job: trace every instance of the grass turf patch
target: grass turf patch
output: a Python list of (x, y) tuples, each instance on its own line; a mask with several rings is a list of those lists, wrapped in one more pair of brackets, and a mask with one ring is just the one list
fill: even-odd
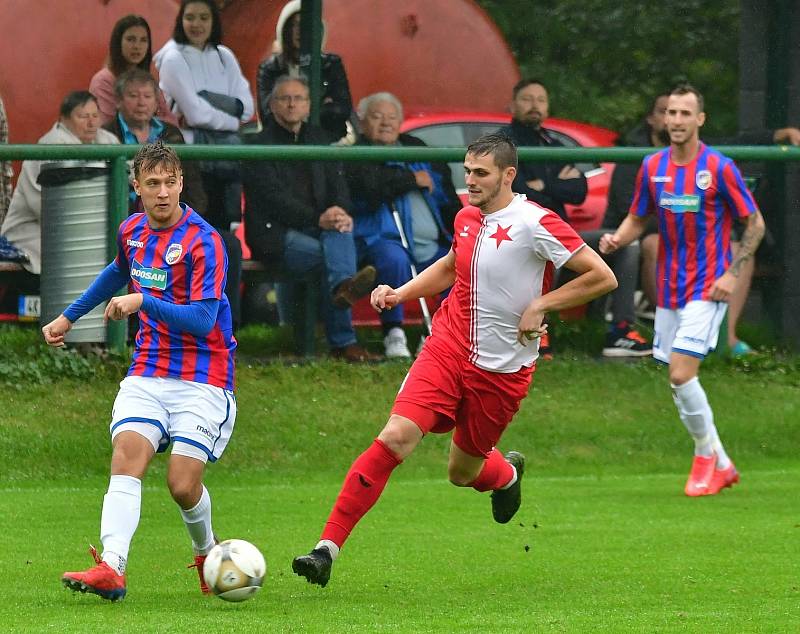
[(502, 527), (491, 521), (488, 495), (451, 487), (442, 479), (420, 478), (411, 464), (394, 477), (380, 502), (355, 531), (335, 565), (331, 583), (323, 590), (292, 574), (290, 560), (313, 546), (339, 482), (284, 481), (272, 474), (254, 474), (244, 486), (219, 468), (208, 481), (214, 498), (215, 527), (221, 536), (245, 538), (262, 547), (269, 568), (263, 591), (246, 604), (234, 605), (199, 595), (195, 572), (184, 567), (192, 561), (188, 538), (177, 511), (161, 483), (150, 478), (144, 491), (142, 520), (131, 551), (128, 598), (114, 605), (91, 595), (76, 595), (60, 587), (58, 579), (65, 569), (82, 569), (91, 563), (83, 545), (96, 535), (104, 479), (0, 490), (0, 527), (5, 537), (0, 557), (2, 604), (0, 616), (4, 631), (117, 632), (249, 631), (300, 632), (547, 632), (634, 631), (638, 632), (789, 631), (800, 616), (795, 549), (798, 531), (796, 511), (784, 501), (800, 497), (800, 469), (747, 472), (740, 487), (713, 498), (687, 499), (681, 493), (684, 473), (604, 477), (525, 477), (523, 508), (513, 522)]

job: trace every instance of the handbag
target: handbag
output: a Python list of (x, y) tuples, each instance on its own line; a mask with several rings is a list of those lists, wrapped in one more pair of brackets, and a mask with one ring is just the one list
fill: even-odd
[[(209, 174), (224, 181), (240, 181), (240, 170), (238, 161), (228, 160), (204, 160), (199, 162), (199, 168), (202, 173)], [(194, 144), (219, 145), (241, 145), (241, 139), (237, 131), (227, 131), (213, 130), (201, 128), (193, 128)]]

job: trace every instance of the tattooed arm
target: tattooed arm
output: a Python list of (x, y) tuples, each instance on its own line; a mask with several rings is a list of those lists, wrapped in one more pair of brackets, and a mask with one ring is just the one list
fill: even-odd
[(750, 259), (754, 258), (757, 249), (765, 233), (765, 223), (759, 210), (746, 218), (746, 226), (737, 251), (730, 265), (724, 274), (711, 287), (711, 299), (717, 301), (728, 301), (743, 267)]

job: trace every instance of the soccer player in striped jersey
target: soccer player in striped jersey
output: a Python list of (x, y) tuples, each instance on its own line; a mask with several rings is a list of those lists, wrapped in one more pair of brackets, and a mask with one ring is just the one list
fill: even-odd
[[(401, 386), (388, 421), (372, 445), (354, 461), (314, 550), (293, 560), (293, 570), (313, 584), (327, 585), (334, 559), (358, 521), (377, 501), (393, 470), (408, 457), (426, 434), (453, 432), (447, 473), (453, 485), (491, 492), (492, 514), (497, 523), (508, 523), (520, 507), (524, 457), (516, 450), (503, 454), (495, 447), (529, 389), (538, 353), (538, 338), (547, 331), (543, 321), (545, 313), (582, 304), (616, 288), (616, 279), (606, 264), (557, 214), (513, 193), (512, 186), (517, 170), (517, 151), (512, 141), (502, 133), (483, 136), (469, 146), (464, 162), (469, 205), (456, 214), (452, 250), (412, 280), (396, 289), (381, 284), (372, 292), (371, 303), (379, 311), (453, 288), (433, 318), (432, 332)], [(563, 266), (577, 272), (577, 277), (557, 289), (550, 290), (554, 268)]]
[[(73, 590), (94, 593), (113, 602), (126, 596), (125, 570), (130, 544), (139, 522), (142, 480), (153, 455), (173, 445), (168, 467), (167, 483), (191, 537), (202, 592), (208, 592), (201, 567), (215, 540), (211, 519), (211, 500), (202, 480), (206, 462), (218, 460), (228, 443), (236, 417), (234, 389), (234, 339), (229, 305), (224, 294), (227, 264), (224, 245), (218, 233), (192, 209), (179, 202), (183, 182), (180, 162), (174, 151), (160, 142), (143, 146), (134, 158), (134, 187), (146, 211), (128, 217), (120, 226), (117, 236), (118, 255), (81, 296), (58, 317), (41, 329), (50, 346), (64, 346), (64, 337), (76, 320), (106, 300), (105, 319), (123, 320), (138, 311), (139, 326), (132, 363), (114, 402), (110, 430), (113, 448), (109, 486), (103, 502), (100, 529), (103, 551), (101, 557), (91, 546), (96, 565), (85, 571), (64, 573), (62, 583)], [(112, 297), (121, 287), (129, 285), (131, 293)]]
[[(669, 375), (674, 401), (681, 419), (695, 443), (695, 455), (684, 493), (689, 496), (713, 495), (739, 481), (738, 472), (722, 445), (708, 400), (698, 378), (699, 368), (704, 357), (715, 348), (721, 323), (742, 267), (753, 257), (765, 231), (764, 220), (733, 161), (699, 141), (699, 130), (705, 120), (703, 97), (695, 88), (687, 84), (672, 90), (667, 104), (666, 127), (670, 140), (670, 146), (645, 158), (640, 169), (629, 214), (613, 234), (604, 234), (600, 244), (601, 252), (610, 253), (636, 239), (644, 230), (648, 215), (656, 213), (660, 236), (657, 269), (657, 307), (655, 321), (654, 358), (669, 365)], [(734, 221), (744, 222), (745, 227), (736, 256), (732, 256), (730, 245), (731, 228)]]

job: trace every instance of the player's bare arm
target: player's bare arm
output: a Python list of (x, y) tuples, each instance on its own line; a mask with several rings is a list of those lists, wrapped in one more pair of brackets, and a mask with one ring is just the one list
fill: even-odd
[(599, 243), (599, 249), (601, 254), (610, 254), (627, 245), (634, 241), (644, 232), (647, 222), (647, 218), (630, 214), (629, 213), (614, 233), (607, 233), (602, 236)]
[(136, 312), (141, 308), (143, 297), (142, 293), (133, 293), (127, 295), (112, 297), (106, 307), (104, 314), (104, 321), (106, 324), (109, 319), (118, 320), (126, 319), (130, 315)]
[(746, 218), (746, 227), (741, 238), (740, 245), (731, 264), (723, 275), (715, 281), (710, 290), (711, 299), (715, 301), (727, 301), (734, 290), (743, 266), (753, 257), (765, 233), (765, 223), (759, 210)]
[(62, 314), (50, 322), (42, 327), (42, 333), (47, 344), (53, 347), (64, 347), (64, 335), (71, 329), (72, 323)]
[(566, 309), (589, 302), (593, 299), (611, 291), (617, 287), (617, 280), (610, 268), (594, 250), (587, 246), (582, 246), (567, 262), (565, 266), (579, 275), (564, 285), (533, 300), (523, 313), (518, 326), (518, 341), (524, 345), (530, 340), (542, 335), (542, 321), (546, 312)]
[(385, 309), (390, 309), (401, 303), (438, 294), (451, 286), (455, 280), (455, 256), (452, 250), (417, 276), (397, 289), (393, 289), (387, 285), (380, 285), (373, 290), (370, 300), (372, 307), (379, 312)]

